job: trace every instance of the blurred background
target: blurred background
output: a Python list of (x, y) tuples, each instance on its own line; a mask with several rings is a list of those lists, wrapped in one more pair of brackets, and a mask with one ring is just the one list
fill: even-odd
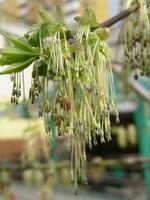
[[(129, 79), (122, 73), (122, 48), (118, 42), (118, 35), (121, 27), (121, 22), (112, 27), (108, 42), (113, 50), (113, 57), (112, 66), (113, 64), (115, 86), (120, 115), (120, 124), (116, 125), (115, 121), (112, 116), (112, 142), (101, 144), (98, 138), (98, 144), (90, 150), (87, 145), (88, 168), (87, 166), (88, 186), (80, 184), (79, 191), (79, 195), (75, 198), (70, 176), (70, 155), (66, 148), (65, 140), (62, 137), (56, 138), (54, 129), (53, 141), (49, 149), (49, 136), (45, 134), (44, 130), (43, 121), (39, 119), (36, 110), (36, 106), (28, 109), (24, 109), (22, 104), (14, 106), (10, 104), (10, 96), (12, 88), (10, 77), (6, 75), (0, 77), (0, 200), (36, 200), (40, 199), (47, 200), (66, 200), (77, 199), (82, 200), (86, 199), (99, 200), (103, 199), (108, 200), (146, 200), (150, 199), (150, 118), (149, 105), (145, 98), (150, 96), (150, 81), (146, 78), (141, 78), (137, 81), (131, 78)], [(31, 25), (39, 21), (38, 11), (41, 8), (47, 9), (55, 17), (55, 8), (58, 1), (54, 0), (0, 0), (0, 31), (17, 36), (21, 36), (29, 29)], [(73, 17), (77, 15), (82, 14), (85, 8), (90, 7), (95, 11), (98, 21), (102, 22), (120, 12), (121, 8), (121, 0), (60, 0), (66, 22), (69, 27), (74, 25)], [(26, 90), (28, 92), (31, 78), (30, 75), (31, 69), (25, 70), (25, 80)], [(1, 35), (0, 38), (0, 47), (4, 47), (7, 43)], [(126, 79), (126, 84), (123, 80)]]

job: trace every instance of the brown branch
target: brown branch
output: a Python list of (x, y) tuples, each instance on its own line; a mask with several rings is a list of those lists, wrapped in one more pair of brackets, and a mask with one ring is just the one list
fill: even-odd
[(99, 27), (104, 27), (102, 28), (108, 27), (108, 28), (112, 26), (122, 20), (138, 10), (139, 9), (139, 5), (134, 5), (136, 6), (133, 6), (125, 10), (113, 17), (100, 24)]

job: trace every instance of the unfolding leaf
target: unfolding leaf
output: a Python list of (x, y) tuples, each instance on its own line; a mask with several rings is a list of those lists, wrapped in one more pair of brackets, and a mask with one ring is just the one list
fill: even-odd
[(13, 63), (26, 61), (27, 59), (28, 61), (29, 57), (27, 57), (21, 58), (23, 57), (19, 58), (21, 57), (15, 58), (10, 58), (6, 56), (2, 56), (1, 54), (0, 59), (0, 66), (13, 64)]
[(83, 16), (81, 17), (78, 16), (74, 18), (75, 20), (76, 21), (82, 24), (83, 25), (91, 25), (93, 27), (97, 27), (98, 26), (98, 22), (97, 22), (95, 14), (92, 9), (86, 9)]
[(32, 57), (39, 56), (39, 52), (30, 52), (13, 47), (10, 46), (0, 49), (0, 54), (4, 56), (7, 56), (9, 58), (13, 58), (17, 60), (20, 56), (20, 58), (28, 57)]
[(7, 57), (3, 56), (1, 56), (0, 59), (0, 64), (1, 66), (6, 65), (12, 64), (12, 60), (7, 59)]
[(12, 64), (8, 67), (2, 71), (1, 70), (0, 74), (10, 74), (19, 72), (23, 70), (29, 66), (30, 64), (31, 66), (31, 64), (35, 59), (36, 58), (33, 58), (29, 59), (25, 61), (21, 62), (17, 62), (13, 64)]
[(45, 23), (40, 23), (33, 26), (32, 25), (32, 29), (25, 35), (25, 39), (27, 40), (30, 45), (35, 47), (39, 46), (39, 33), (41, 28), (41, 35), (42, 39), (46, 38), (48, 35), (50, 31), (51, 26), (49, 22), (48, 24), (47, 22)]
[(36, 50), (32, 48), (32, 46), (20, 39), (18, 39), (7, 34), (0, 32), (0, 34), (4, 36), (7, 40), (17, 48), (28, 51), (34, 52)]

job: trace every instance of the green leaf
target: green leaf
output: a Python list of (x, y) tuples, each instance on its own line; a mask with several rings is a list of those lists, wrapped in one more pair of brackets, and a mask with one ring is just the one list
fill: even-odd
[(11, 36), (4, 33), (0, 32), (0, 34), (4, 36), (8, 41), (16, 47), (23, 50), (34, 52), (36, 50), (31, 47), (33, 46), (31, 46), (27, 43), (21, 40), (22, 39), (18, 39), (16, 38)]
[(29, 66), (30, 64), (31, 66), (31, 63), (37, 58), (33, 58), (29, 59), (25, 61), (21, 62), (17, 62), (12, 64), (8, 67), (2, 71), (1, 70), (0, 74), (10, 74), (19, 72), (23, 70)]
[(19, 58), (19, 56), (16, 60), (16, 58), (10, 58), (6, 56), (0, 56), (0, 66), (14, 64), (12, 63), (23, 61), (25, 61), (29, 59), (29, 57)]
[(39, 52), (30, 52), (19, 49), (14, 47), (9, 46), (1, 49), (0, 48), (0, 53), (2, 56), (6, 56), (6, 57), (15, 59), (17, 60), (19, 58), (32, 57), (39, 56)]
[(41, 28), (41, 37), (42, 39), (46, 38), (49, 34), (51, 26), (49, 23), (40, 23), (38, 24), (37, 24), (33, 26), (32, 27), (32, 28), (25, 36), (26, 39), (30, 45), (35, 47), (39, 46), (39, 33)]
[(2, 56), (0, 58), (0, 64), (1, 66), (6, 65), (13, 64), (11, 63), (13, 62), (8, 59), (6, 58), (8, 57)]
[(95, 14), (93, 10), (91, 9), (86, 9), (82, 17), (78, 16), (74, 18), (75, 20), (76, 21), (82, 25), (91, 25), (91, 27), (97, 27), (98, 26), (98, 22), (97, 22)]
[(64, 22), (60, 21), (59, 22), (53, 23), (51, 26), (49, 31), (51, 32), (49, 33), (53, 33), (51, 34), (58, 32), (58, 31), (62, 31), (62, 30), (64, 27)]

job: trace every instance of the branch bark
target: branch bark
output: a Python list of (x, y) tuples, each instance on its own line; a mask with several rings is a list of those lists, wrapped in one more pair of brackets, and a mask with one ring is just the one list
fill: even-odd
[(115, 16), (107, 20), (102, 23), (97, 27), (95, 28), (101, 27), (105, 28), (108, 27), (108, 28), (112, 26), (122, 20), (138, 10), (139, 9), (139, 5), (134, 5), (136, 6), (133, 6), (121, 12)]

